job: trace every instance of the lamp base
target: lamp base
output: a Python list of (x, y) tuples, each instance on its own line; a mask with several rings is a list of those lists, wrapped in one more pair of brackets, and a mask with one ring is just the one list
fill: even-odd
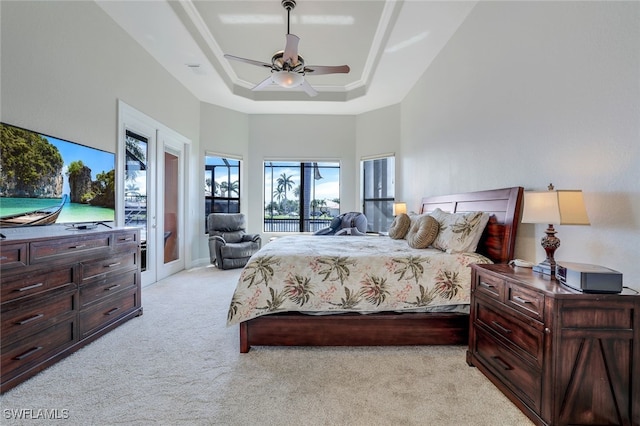
[(541, 273), (545, 275), (555, 276), (555, 263), (553, 266), (546, 258), (546, 260), (542, 262), (537, 265), (533, 266), (532, 270), (535, 272)]

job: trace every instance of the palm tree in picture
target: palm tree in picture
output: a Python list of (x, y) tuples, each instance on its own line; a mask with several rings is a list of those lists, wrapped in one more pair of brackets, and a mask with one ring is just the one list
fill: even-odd
[(287, 197), (287, 191), (292, 189), (294, 187), (295, 183), (292, 178), (291, 176), (287, 176), (284, 172), (278, 177), (277, 182), (277, 191), (282, 191), (284, 195), (284, 200), (286, 203)]

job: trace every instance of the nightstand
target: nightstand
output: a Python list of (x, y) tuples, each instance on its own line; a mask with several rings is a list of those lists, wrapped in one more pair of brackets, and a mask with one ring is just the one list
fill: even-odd
[(553, 279), (525, 268), (502, 265), (472, 265), (470, 329), (467, 363), (476, 367), (487, 377), (520, 409), (537, 425), (640, 425), (640, 296), (633, 294), (585, 294), (561, 285)]

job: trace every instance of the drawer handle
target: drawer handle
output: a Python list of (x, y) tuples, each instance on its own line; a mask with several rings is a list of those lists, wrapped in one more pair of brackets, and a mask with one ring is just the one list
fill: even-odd
[(486, 288), (491, 289), (495, 288), (495, 286), (487, 283), (483, 281), (480, 281), (480, 286)]
[(81, 244), (83, 245), (79, 245), (68, 247), (71, 249), (75, 249), (82, 248), (86, 247), (86, 244)]
[(106, 315), (110, 316), (111, 315), (112, 315), (120, 309), (119, 307), (116, 307), (112, 309), (105, 314)]
[(513, 331), (509, 329), (501, 325), (501, 324), (496, 321), (492, 321), (492, 323), (493, 325), (504, 333), (507, 334), (509, 334)]
[(14, 358), (16, 360), (22, 360), (32, 355), (42, 349), (44, 348), (42, 347), (34, 347), (26, 352)]
[(105, 267), (110, 268), (115, 267), (121, 265), (121, 262), (115, 262), (117, 263), (113, 263), (105, 266)]
[(515, 301), (523, 304), (532, 303), (532, 302), (523, 298), (519, 296), (516, 296), (512, 299)]
[(121, 286), (120, 284), (117, 284), (110, 287), (106, 288), (105, 287), (105, 291), (110, 291), (115, 289)]
[(124, 238), (125, 237), (121, 238), (120, 237), (119, 241), (132, 241), (135, 239), (132, 237), (128, 237)]
[(43, 286), (45, 284), (41, 282), (42, 283), (38, 283), (18, 289), (15, 291), (21, 292), (26, 291)]
[(500, 367), (504, 369), (505, 370), (511, 370), (513, 369), (508, 363), (503, 360), (498, 356), (493, 356), (492, 359), (497, 362), (496, 363), (500, 365)]
[(15, 323), (18, 325), (24, 325), (28, 323), (38, 319), (44, 317), (44, 314), (40, 313), (41, 314), (34, 315), (34, 316), (18, 322)]

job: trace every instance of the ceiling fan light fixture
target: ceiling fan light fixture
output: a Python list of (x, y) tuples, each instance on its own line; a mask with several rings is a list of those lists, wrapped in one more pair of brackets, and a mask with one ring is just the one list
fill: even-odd
[(295, 72), (282, 71), (272, 72), (272, 81), (280, 86), (284, 88), (292, 88), (300, 86), (304, 81), (304, 77), (302, 74)]

